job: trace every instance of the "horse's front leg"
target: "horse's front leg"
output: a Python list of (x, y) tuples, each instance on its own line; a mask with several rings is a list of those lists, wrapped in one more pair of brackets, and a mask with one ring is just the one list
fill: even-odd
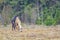
[(19, 23), (19, 31), (22, 32), (22, 27)]

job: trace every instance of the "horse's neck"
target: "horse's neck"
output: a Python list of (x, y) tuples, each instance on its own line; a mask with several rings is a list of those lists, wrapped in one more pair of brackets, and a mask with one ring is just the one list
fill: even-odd
[(20, 20), (17, 16), (16, 21), (16, 22), (20, 22)]

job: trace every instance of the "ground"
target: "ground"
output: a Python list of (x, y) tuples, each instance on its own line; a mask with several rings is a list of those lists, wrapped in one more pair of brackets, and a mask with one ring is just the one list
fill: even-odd
[(35, 25), (31, 25), (28, 27), (23, 27), (22, 32), (18, 31), (13, 31), (11, 30), (11, 26), (9, 27), (0, 27), (0, 40), (60, 40), (60, 27), (58, 26), (56, 26), (52, 27), (54, 26), (48, 27), (45, 26), (45, 27)]

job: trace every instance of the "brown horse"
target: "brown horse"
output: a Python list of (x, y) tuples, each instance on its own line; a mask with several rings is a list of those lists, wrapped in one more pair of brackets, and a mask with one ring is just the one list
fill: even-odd
[(21, 21), (20, 20), (18, 16), (15, 16), (12, 21), (12, 30), (21, 31), (22, 31)]
[(20, 21), (19, 17), (16, 17), (15, 23), (16, 29), (17, 30), (22, 31), (21, 21)]

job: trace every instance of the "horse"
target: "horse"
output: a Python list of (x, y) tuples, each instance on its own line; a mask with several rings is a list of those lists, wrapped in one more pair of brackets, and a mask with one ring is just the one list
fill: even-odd
[(15, 16), (11, 22), (12, 24), (12, 30), (17, 30), (15, 31), (19, 30), (17, 31), (22, 31), (21, 21), (20, 20), (18, 16)]

